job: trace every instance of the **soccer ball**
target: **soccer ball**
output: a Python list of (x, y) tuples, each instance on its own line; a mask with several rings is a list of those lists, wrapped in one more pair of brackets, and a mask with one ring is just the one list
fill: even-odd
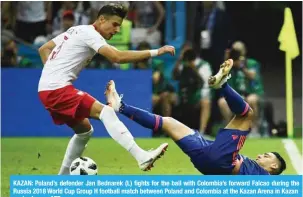
[(70, 175), (97, 175), (98, 171), (97, 165), (91, 158), (85, 157), (80, 157), (76, 159), (72, 162), (72, 163), (70, 167)]

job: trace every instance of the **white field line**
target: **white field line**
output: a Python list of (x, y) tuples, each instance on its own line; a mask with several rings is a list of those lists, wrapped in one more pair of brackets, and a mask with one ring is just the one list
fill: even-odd
[(292, 164), (298, 175), (303, 175), (303, 158), (299, 150), (298, 149), (297, 145), (295, 143), (292, 139), (283, 139), (282, 141), (284, 145), (284, 147), (288, 154)]

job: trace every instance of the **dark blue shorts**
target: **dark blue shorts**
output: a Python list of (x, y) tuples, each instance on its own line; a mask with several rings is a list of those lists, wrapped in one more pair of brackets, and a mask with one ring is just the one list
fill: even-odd
[(250, 131), (243, 131), (231, 129), (220, 129), (215, 140), (213, 141), (207, 140), (204, 138), (196, 131), (194, 135), (188, 135), (175, 143), (181, 148), (183, 152), (187, 154), (190, 158), (195, 167), (203, 174), (231, 174), (234, 167), (236, 158), (238, 157), (238, 153), (244, 144), (247, 135)]

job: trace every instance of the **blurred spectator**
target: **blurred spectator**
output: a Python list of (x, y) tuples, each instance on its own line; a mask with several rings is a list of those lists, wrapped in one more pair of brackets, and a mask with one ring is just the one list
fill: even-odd
[(53, 31), (57, 31), (62, 29), (64, 28), (63, 17), (65, 12), (66, 14), (66, 11), (72, 11), (72, 12), (74, 16), (74, 24), (71, 26), (84, 25), (88, 25), (90, 22), (90, 20), (88, 16), (87, 16), (83, 13), (76, 11), (77, 3), (79, 2), (71, 1), (64, 1), (64, 3), (63, 1), (60, 9), (59, 9), (55, 18), (54, 17), (53, 26)]
[[(187, 44), (185, 44), (181, 53), (181, 55), (174, 68), (173, 73), (173, 78), (179, 81), (179, 98), (180, 104), (179, 111), (180, 109), (179, 117), (182, 122), (192, 128), (200, 129), (199, 130), (201, 134), (205, 134), (210, 115), (211, 109), (211, 91), (208, 84), (208, 79), (212, 74), (212, 70), (210, 64), (204, 60), (196, 56), (195, 51)], [(197, 119), (193, 118), (196, 116), (200, 117)], [(196, 122), (200, 122), (198, 126)]]
[[(232, 77), (229, 81), (229, 83), (236, 91), (242, 95), (252, 108), (256, 117), (255, 118), (253, 124), (252, 131), (250, 136), (255, 137), (259, 136), (258, 129), (257, 131), (258, 126), (259, 106), (261, 100), (262, 100), (264, 92), (262, 83), (260, 70), (260, 66), (259, 62), (252, 58), (248, 58), (246, 55), (247, 52), (244, 43), (239, 41), (233, 43), (231, 50), (226, 50), (226, 59), (231, 58), (234, 60), (234, 67), (231, 73)], [(218, 103), (221, 113), (226, 121), (230, 121), (232, 114), (226, 102), (223, 98), (218, 99)]]
[(12, 28), (16, 25), (12, 23), (16, 22), (15, 21), (15, 16), (12, 16), (13, 6), (13, 4), (11, 2), (7, 1), (2, 1), (1, 4), (1, 28), (4, 29), (14, 29)]
[[(143, 61), (138, 62), (134, 63), (133, 68), (136, 69), (152, 69), (153, 93), (152, 99), (153, 107), (153, 112), (159, 114), (163, 116), (171, 116), (172, 114), (172, 107), (176, 104), (177, 100), (176, 95), (174, 92), (174, 89), (164, 77), (163, 70), (164, 66), (164, 62), (161, 60), (153, 58), (150, 58)], [(138, 45), (137, 50), (150, 50), (151, 48), (150, 44), (146, 42), (142, 42)]]
[(29, 59), (24, 57), (18, 56), (18, 48), (16, 43), (14, 39), (14, 35), (11, 31), (5, 30), (4, 29), (1, 33), (1, 66), (4, 67), (27, 67), (31, 66), (32, 63), (31, 62)]
[(48, 42), (49, 39), (45, 36), (37, 36), (34, 41), (33, 44), (33, 46), (37, 48), (37, 49), (47, 42)]
[[(112, 45), (113, 46), (119, 50), (129, 50), (131, 46), (131, 38), (132, 22), (126, 19), (124, 19), (121, 25), (120, 30), (118, 33), (109, 40), (108, 39), (108, 44)], [(117, 66), (118, 67), (123, 70), (129, 69), (131, 67), (129, 63), (123, 63)]]
[(53, 31), (52, 36), (53, 37), (55, 37), (62, 33), (66, 31), (71, 27), (73, 26), (75, 22), (75, 18), (74, 13), (72, 10), (67, 10), (63, 12), (62, 19), (62, 25), (61, 29)]
[(193, 43), (193, 47), (196, 52), (200, 54), (200, 56), (211, 64), (214, 70), (218, 70), (219, 66), (224, 60), (224, 52), (228, 45), (229, 40), (231, 40), (232, 32), (231, 33), (232, 27), (229, 18), (225, 10), (225, 6), (224, 2), (218, 1), (206, 1), (200, 2), (187, 2), (187, 40)]
[[(5, 14), (8, 18), (11, 24), (6, 24), (13, 29), (17, 37), (25, 41), (32, 43), (36, 37), (42, 35), (46, 36), (47, 32), (51, 30), (51, 25), (50, 25), (52, 14), (52, 2), (34, 1), (19, 1), (17, 2), (7, 2), (5, 6), (6, 12), (5, 10)], [(8, 15), (7, 13), (9, 13), (9, 17)]]
[(86, 68), (95, 69), (117, 69), (119, 68), (119, 64), (113, 63), (112, 63), (106, 58), (98, 54), (96, 54), (93, 58), (92, 60)]
[(156, 46), (161, 44), (161, 34), (159, 30), (159, 26), (160, 26), (163, 20), (165, 15), (165, 11), (160, 1), (135, 1), (130, 3), (132, 3), (129, 11), (133, 14), (133, 19), (134, 27), (132, 31), (132, 44), (135, 46), (139, 44), (140, 42), (144, 41), (148, 42), (151, 46)]

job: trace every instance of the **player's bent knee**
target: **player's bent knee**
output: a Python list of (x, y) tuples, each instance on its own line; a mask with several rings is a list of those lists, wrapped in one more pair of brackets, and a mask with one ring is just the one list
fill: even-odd
[(90, 117), (95, 119), (99, 119), (99, 117), (101, 113), (101, 112), (105, 106), (106, 105), (101, 104), (100, 102), (96, 100), (93, 104), (90, 110)]
[(89, 120), (86, 118), (84, 119), (80, 122), (78, 122), (78, 124), (73, 127), (72, 128), (76, 134), (81, 134), (85, 133), (90, 132), (91, 129), (92, 131), (92, 125), (91, 125)]
[(251, 95), (250, 94), (247, 98), (247, 102), (251, 105), (254, 105), (258, 103), (259, 99), (258, 95), (254, 94)]
[(246, 115), (247, 119), (251, 119), (250, 120), (254, 118), (254, 112), (252, 108), (249, 108), (249, 109)]
[(259, 95), (255, 94), (252, 94), (251, 97), (252, 100), (256, 102), (260, 101), (259, 100)]

